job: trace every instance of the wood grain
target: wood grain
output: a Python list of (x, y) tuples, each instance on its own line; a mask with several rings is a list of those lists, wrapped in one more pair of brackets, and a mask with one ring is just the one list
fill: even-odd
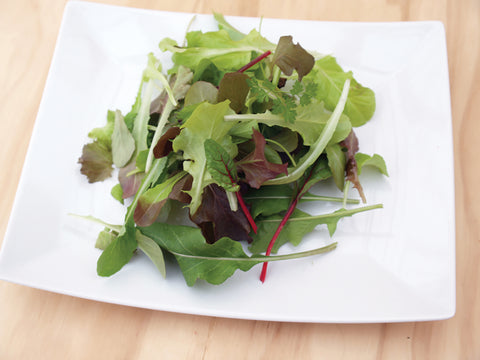
[[(106, 0), (97, 2), (153, 9), (206, 13), (214, 10), (229, 15), (325, 20), (365, 21), (440, 20), (445, 24), (449, 62), (455, 159), (457, 246), (457, 314), (451, 319), (438, 322), (350, 325), (280, 323), (236, 320), (186, 315), (117, 306), (50, 293), (0, 281), (0, 359), (7, 359), (261, 359), (416, 359), (480, 359), (480, 192), (477, 188), (480, 171), (478, 159), (480, 128), (480, 0), (419, 0), (341, 0), (337, 1), (245, 0), (186, 0), (173, 2), (164, 0)], [(59, 28), (65, 0), (51, 1), (29, 0), (7, 1), (0, 1), (0, 133), (2, 137), (0, 157), (2, 200), (0, 204), (0, 235), (5, 232)], [(443, 174), (432, 174), (433, 181)]]

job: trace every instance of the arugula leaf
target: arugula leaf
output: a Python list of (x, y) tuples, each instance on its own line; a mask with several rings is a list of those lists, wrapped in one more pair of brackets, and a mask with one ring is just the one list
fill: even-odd
[[(281, 246), (288, 242), (292, 243), (294, 246), (298, 246), (304, 236), (312, 231), (317, 226), (323, 224), (327, 225), (330, 236), (334, 234), (339, 220), (345, 217), (351, 216), (358, 213), (375, 209), (382, 208), (380, 204), (351, 209), (340, 209), (332, 213), (312, 216), (298, 209), (295, 209), (280, 233), (272, 249), (272, 253), (276, 253)], [(249, 249), (254, 254), (258, 254), (266, 251), (270, 240), (274, 234), (283, 217), (276, 214), (256, 221), (259, 229), (257, 234), (252, 236), (253, 242)]]
[(157, 223), (145, 228), (140, 228), (141, 232), (155, 241), (161, 247), (174, 255), (180, 267), (188, 286), (193, 286), (199, 278), (213, 284), (219, 285), (233, 275), (236, 270), (247, 271), (257, 264), (267, 261), (287, 260), (320, 254), (336, 249), (336, 242), (324, 247), (299, 253), (271, 257), (260, 256), (250, 257), (246, 255), (240, 243), (228, 238), (223, 238), (213, 244), (207, 244), (199, 229), (193, 227), (163, 223)]
[(119, 271), (122, 267), (128, 263), (137, 247), (136, 230), (134, 219), (134, 212), (139, 198), (152, 184), (158, 176), (164, 169), (167, 163), (166, 158), (155, 160), (152, 170), (146, 175), (125, 215), (125, 220), (124, 224), (119, 231), (119, 235), (107, 246), (100, 256), (97, 262), (97, 275), (109, 277)]
[(293, 188), (289, 184), (279, 185), (264, 186), (257, 189), (250, 189), (243, 199), (251, 206), (250, 212), (255, 219), (258, 215), (267, 216), (287, 210), (292, 200), (294, 193)]
[(133, 218), (128, 218), (121, 232), (106, 248), (102, 253), (97, 262), (97, 274), (100, 276), (108, 277), (119, 271), (122, 267), (128, 263), (137, 247), (137, 242), (135, 236), (135, 228)]

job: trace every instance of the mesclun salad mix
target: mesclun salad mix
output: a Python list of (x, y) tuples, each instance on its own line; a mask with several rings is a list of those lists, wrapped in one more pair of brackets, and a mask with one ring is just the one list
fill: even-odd
[[(104, 225), (95, 245), (103, 251), (97, 262), (97, 274), (110, 277), (127, 264), (138, 249), (144, 252), (165, 277), (164, 254), (173, 254), (189, 286), (201, 279), (213, 284), (221, 284), (238, 269), (247, 271), (257, 264), (263, 263), (260, 279), (265, 281), (268, 262), (306, 257), (335, 249), (336, 243), (313, 250), (285, 255), (271, 255), (287, 242), (297, 245), (318, 225), (325, 224), (332, 237), (341, 218), (382, 207), (382, 204), (347, 206), (361, 201), (348, 199), (345, 191), (352, 185), (366, 202), (358, 176), (363, 166), (372, 166), (388, 175), (382, 156), (358, 153), (358, 141), (353, 129), (368, 122), (375, 110), (375, 96), (372, 90), (359, 84), (350, 72), (345, 72), (332, 56), (318, 56), (305, 50), (289, 36), (282, 36), (275, 45), (255, 30), (245, 34), (233, 28), (221, 14), (214, 14), (220, 30), (210, 32), (188, 31), (184, 46), (167, 37), (159, 43), (160, 51), (172, 53), (173, 67), (164, 72), (161, 62), (150, 53), (131, 112), (108, 111), (106, 126), (92, 130), (88, 135), (93, 140), (84, 146), (80, 159), (81, 171), (91, 183), (105, 180), (118, 171), (118, 183), (112, 188), (111, 195), (126, 206), (126, 215), (122, 225), (108, 224), (92, 216), (84, 217)], [(296, 207), (302, 201), (336, 201), (339, 205), (335, 212), (321, 215), (310, 215)], [(325, 197), (309, 193), (311, 187), (330, 178), (345, 195), (339, 198)], [(191, 226), (162, 221), (176, 207), (187, 207)], [(248, 244), (248, 255), (240, 242)]]

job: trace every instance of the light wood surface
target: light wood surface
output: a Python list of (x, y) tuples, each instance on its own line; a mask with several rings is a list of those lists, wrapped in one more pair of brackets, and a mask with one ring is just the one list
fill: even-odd
[[(455, 159), (457, 246), (457, 312), (453, 318), (445, 321), (415, 323), (348, 325), (280, 323), (235, 320), (178, 314), (117, 306), (50, 293), (0, 281), (0, 359), (314, 359), (480, 359), (480, 192), (477, 185), (480, 177), (479, 157), (480, 117), (480, 0), (339, 0), (333, 1), (311, 0), (184, 0), (180, 1), (160, 0), (104, 0), (98, 2), (162, 10), (209, 13), (213, 10), (229, 15), (325, 20), (372, 21), (441, 20), (446, 26), (452, 105)], [(0, 0), (0, 167), (1, 171), (0, 234), (5, 232), (60, 25), (65, 0)], [(432, 173), (432, 179), (443, 174)]]

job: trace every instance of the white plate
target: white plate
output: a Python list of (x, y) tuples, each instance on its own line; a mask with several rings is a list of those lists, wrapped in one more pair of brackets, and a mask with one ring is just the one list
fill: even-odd
[[(71, 1), (67, 6), (0, 258), (0, 279), (46, 290), (101, 301), (175, 312), (261, 320), (312, 322), (386, 322), (443, 319), (455, 313), (455, 240), (453, 158), (449, 85), (444, 28), (440, 22), (369, 23), (327, 22), (262, 19), (261, 32), (272, 41), (289, 33), (307, 49), (333, 54), (345, 69), (352, 70), (358, 80), (376, 92), (378, 109), (372, 121), (357, 131), (362, 153), (381, 153), (387, 161), (390, 177), (378, 179), (366, 174), (362, 180), (370, 204), (382, 202), (385, 208), (342, 220), (334, 239), (340, 243), (335, 251), (318, 257), (270, 264), (266, 284), (259, 282), (260, 264), (247, 273), (239, 272), (219, 287), (200, 282), (192, 288), (186, 285), (178, 269), (170, 263), (167, 279), (163, 279), (146, 257), (139, 254), (117, 274), (108, 279), (96, 276), (96, 262), (100, 252), (93, 247), (99, 226), (71, 217), (67, 213), (91, 214), (113, 223), (122, 222), (123, 208), (108, 195), (113, 182), (90, 185), (80, 173), (77, 161), (89, 130), (104, 124), (107, 108), (128, 111), (133, 101), (148, 52), (157, 52), (159, 39), (167, 36), (182, 41), (192, 14), (141, 10)], [(313, 248), (331, 241), (321, 226), (298, 250)], [(259, 19), (228, 17), (230, 22), (244, 32), (259, 26)], [(216, 30), (213, 16), (197, 15), (192, 29)]]

